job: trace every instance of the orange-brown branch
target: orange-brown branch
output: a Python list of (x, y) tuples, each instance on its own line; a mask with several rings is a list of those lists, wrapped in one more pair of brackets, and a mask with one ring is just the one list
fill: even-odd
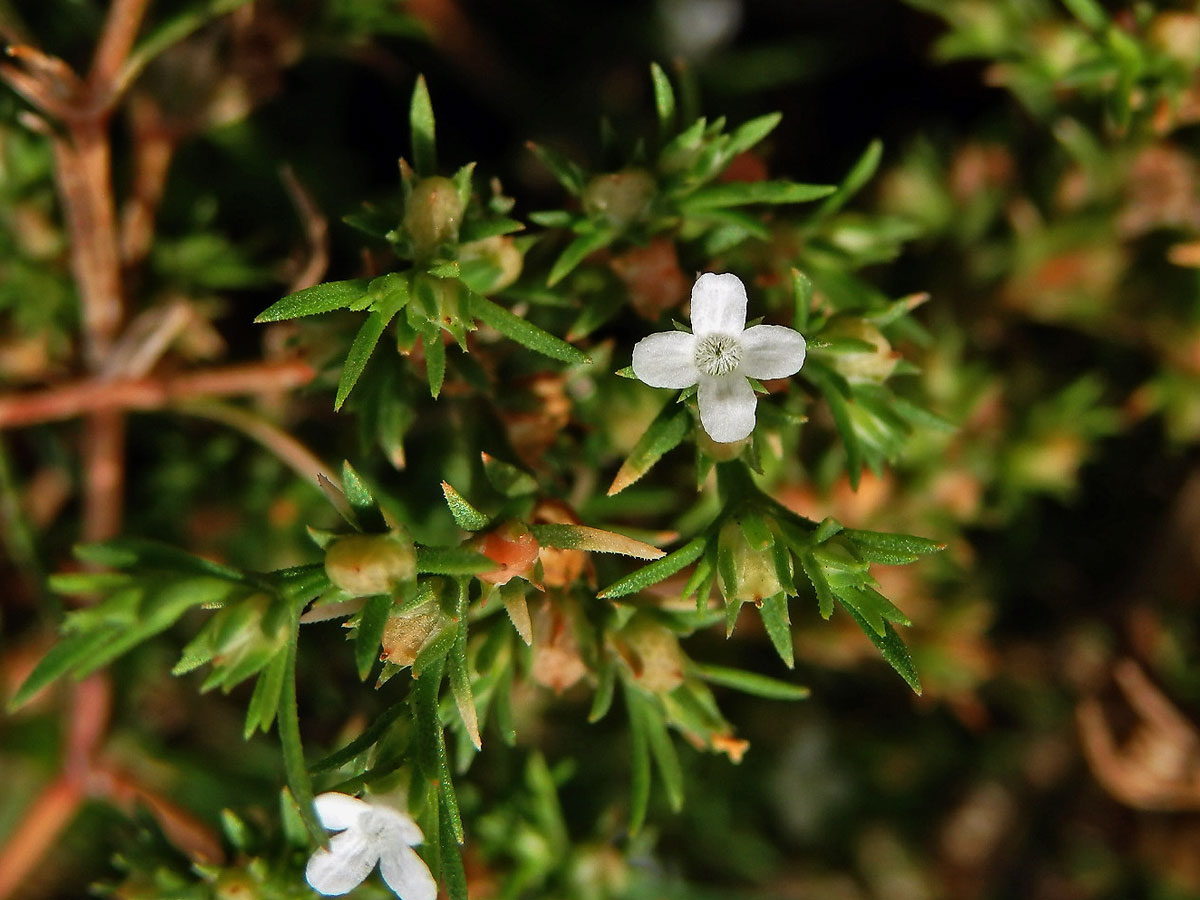
[(308, 384), (316, 374), (310, 365), (299, 361), (238, 365), (179, 374), (166, 377), (108, 380), (89, 379), (31, 393), (0, 396), (0, 429), (71, 419), (81, 415), (124, 410), (157, 410), (177, 401), (206, 397), (264, 393), (288, 390)]

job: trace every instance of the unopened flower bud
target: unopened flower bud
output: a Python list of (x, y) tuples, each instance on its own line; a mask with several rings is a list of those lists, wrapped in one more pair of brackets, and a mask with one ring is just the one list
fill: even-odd
[(838, 353), (833, 356), (834, 367), (844, 378), (853, 383), (875, 382), (882, 383), (891, 376), (899, 361), (899, 354), (892, 350), (891, 344), (877, 326), (861, 318), (853, 317), (833, 322), (821, 337), (849, 338), (873, 345), (876, 349)]
[(213, 886), (216, 900), (258, 900), (261, 896), (260, 887), (248, 873), (237, 871), (229, 871), (221, 874)]
[(668, 693), (683, 684), (686, 659), (679, 645), (677, 636), (670, 629), (647, 617), (639, 616), (631, 620), (614, 638), (616, 649), (631, 671), (634, 681), (645, 690), (654, 693)]
[(582, 196), (583, 207), (589, 216), (602, 218), (617, 229), (623, 229), (646, 217), (656, 189), (655, 181), (646, 170), (629, 169), (618, 172), (596, 176), (587, 185)]
[(498, 585), (504, 584), (515, 577), (528, 575), (538, 558), (538, 543), (526, 525), (514, 519), (472, 540), (472, 547), (496, 563), (498, 568), (476, 575), (480, 580)]
[(427, 255), (440, 244), (457, 241), (459, 228), (464, 211), (464, 204), (458, 189), (453, 181), (440, 175), (420, 180), (414, 186), (406, 204), (403, 224), (410, 237), (418, 255)]
[(759, 604), (765, 599), (780, 593), (783, 589), (777, 574), (773, 556), (769, 551), (759, 551), (751, 548), (740, 526), (735, 522), (729, 521), (722, 526), (718, 540), (718, 553), (732, 555), (732, 570), (737, 582), (729, 585), (723, 572), (721, 576), (721, 591), (726, 599)]
[(401, 530), (384, 535), (349, 535), (336, 539), (326, 548), (325, 569), (331, 582), (346, 593), (356, 596), (368, 596), (390, 592), (396, 584), (413, 578), (416, 573), (416, 553), (411, 539)]
[(461, 278), (474, 290), (486, 294), (500, 291), (514, 283), (520, 275), (523, 267), (523, 258), (513, 239), (506, 235), (496, 235), (460, 245), (458, 259), (462, 272)]
[(1147, 36), (1151, 45), (1160, 50), (1175, 61), (1191, 69), (1200, 65), (1200, 17), (1191, 12), (1179, 11), (1164, 11), (1155, 16), (1150, 24)]
[(390, 617), (387, 621), (381, 643), (383, 648), (381, 658), (396, 665), (403, 666), (411, 665), (422, 648), (429, 639), (440, 630), (445, 623), (445, 616), (436, 603), (430, 603), (407, 615)]
[(573, 622), (568, 609), (549, 601), (536, 605), (532, 613), (533, 657), (530, 675), (535, 682), (560, 693), (575, 685), (587, 673), (588, 669), (581, 656)]

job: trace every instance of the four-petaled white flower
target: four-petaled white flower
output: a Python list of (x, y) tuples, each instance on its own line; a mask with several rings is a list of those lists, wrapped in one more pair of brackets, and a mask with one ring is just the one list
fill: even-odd
[(680, 389), (698, 384), (697, 398), (702, 427), (715, 442), (730, 443), (748, 437), (754, 429), (757, 398), (747, 378), (768, 379), (787, 377), (799, 371), (805, 359), (806, 345), (804, 337), (793, 329), (774, 325), (756, 325), (746, 329), (747, 290), (737, 275), (704, 273), (696, 280), (691, 293), (691, 333), (676, 331), (651, 334), (634, 345), (632, 366), (635, 376), (649, 386)]
[(403, 900), (436, 900), (437, 885), (427, 866), (411, 848), (424, 840), (421, 830), (409, 816), (390, 807), (372, 804), (345, 794), (330, 792), (315, 797), (315, 811), (322, 825), (331, 831), (340, 832), (331, 838), (329, 848), (319, 848), (310, 858), (305, 872), (308, 883), (320, 894), (331, 896), (346, 894), (360, 884), (378, 863), (385, 883)]

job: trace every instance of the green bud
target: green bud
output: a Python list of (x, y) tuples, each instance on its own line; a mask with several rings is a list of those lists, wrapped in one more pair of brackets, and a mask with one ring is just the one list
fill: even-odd
[(497, 235), (460, 245), (458, 259), (462, 272), (461, 279), (477, 292), (485, 294), (497, 292), (513, 284), (520, 275), (523, 267), (523, 258), (513, 239), (506, 235)]
[(420, 180), (414, 185), (406, 204), (403, 224), (418, 256), (427, 256), (441, 244), (456, 242), (464, 209), (464, 204), (458, 188), (451, 179), (440, 176), (434, 176)]
[(412, 579), (416, 573), (416, 551), (407, 533), (398, 530), (386, 535), (351, 535), (339, 538), (328, 545), (325, 556), (325, 570), (331, 582), (346, 593), (356, 596), (366, 596), (389, 593), (396, 584)]
[(583, 209), (591, 217), (604, 219), (618, 229), (624, 229), (646, 217), (656, 190), (656, 183), (649, 173), (641, 169), (629, 169), (618, 172), (596, 176), (587, 185), (582, 196)]
[(775, 566), (773, 555), (770, 551), (755, 551), (749, 544), (739, 524), (730, 520), (722, 526), (718, 539), (718, 555), (730, 559), (730, 565), (722, 568), (720, 580), (721, 592), (726, 599), (759, 604), (765, 599), (783, 591)]
[(822, 333), (822, 337), (850, 338), (870, 344), (876, 348), (872, 351), (856, 351), (833, 354), (833, 367), (848, 381), (855, 383), (882, 383), (890, 377), (897, 366), (900, 356), (894, 351), (885, 335), (873, 323), (857, 317), (836, 320)]

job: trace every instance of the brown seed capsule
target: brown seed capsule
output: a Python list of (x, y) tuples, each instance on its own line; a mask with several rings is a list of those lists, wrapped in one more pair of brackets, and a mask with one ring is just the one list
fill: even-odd
[(514, 577), (529, 575), (538, 558), (538, 543), (526, 525), (518, 521), (513, 520), (503, 524), (491, 531), (476, 537), (471, 542), (474, 549), (498, 564), (498, 568), (476, 575), (480, 580), (499, 585), (505, 584)]
[(330, 581), (346, 593), (356, 596), (367, 596), (390, 592), (397, 583), (413, 578), (416, 573), (416, 553), (412, 542), (406, 533), (396, 531), (385, 535), (350, 535), (336, 539), (326, 548), (325, 569)]

